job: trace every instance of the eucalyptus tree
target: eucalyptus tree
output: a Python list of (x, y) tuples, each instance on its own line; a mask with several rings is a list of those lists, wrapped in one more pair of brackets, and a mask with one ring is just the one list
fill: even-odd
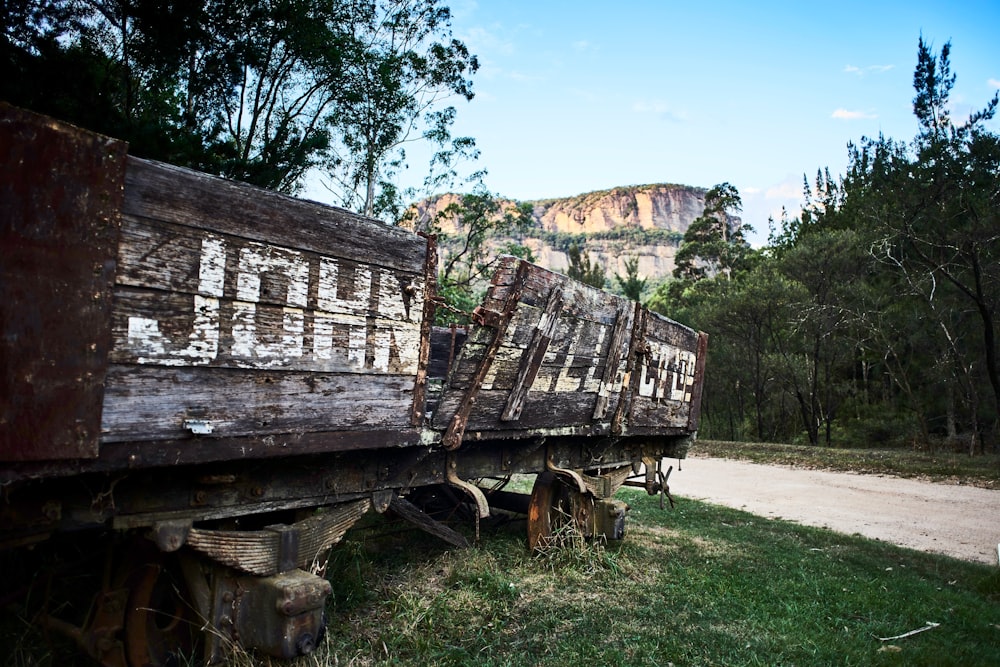
[(341, 99), (330, 118), (337, 135), (336, 154), (327, 166), (332, 188), (346, 205), (368, 215), (397, 216), (401, 204), (393, 178), (407, 166), (406, 146), (422, 141), (437, 148), (432, 163), (448, 163), (452, 158), (475, 155), (474, 142), (468, 138), (452, 138), (451, 129), (457, 110), (446, 103), (453, 98), (471, 100), (474, 96), (471, 77), (480, 66), (463, 42), (452, 37), (450, 10), (437, 0), (379, 0), (355, 3), (345, 28), (351, 40), (350, 62), (339, 85)]
[(290, 193), (299, 190), (307, 174), (320, 170), (337, 174), (345, 202), (370, 214), (385, 212), (391, 218), (401, 199), (392, 178), (405, 166), (404, 144), (420, 140), (435, 146), (434, 165), (447, 171), (457, 159), (475, 156), (474, 141), (449, 135), (456, 111), (445, 103), (451, 97), (472, 99), (471, 77), (479, 65), (462, 42), (450, 36), (450, 11), (437, 0), (199, 0), (165, 3), (154, 0), (11, 0), (0, 5), (4, 25), (0, 37), (0, 95), (11, 103), (44, 112), (129, 141), (132, 154), (163, 160)]
[(567, 269), (567, 276), (588, 285), (602, 289), (607, 285), (606, 271), (600, 263), (592, 261), (588, 253), (576, 242), (570, 244), (567, 253), (568, 264)]
[(742, 202), (738, 190), (727, 182), (712, 187), (706, 194), (704, 212), (689, 225), (675, 258), (676, 267), (673, 274), (677, 278), (696, 280), (722, 273), (727, 276), (737, 267), (749, 248), (744, 235), (744, 227), (736, 216), (742, 209)]

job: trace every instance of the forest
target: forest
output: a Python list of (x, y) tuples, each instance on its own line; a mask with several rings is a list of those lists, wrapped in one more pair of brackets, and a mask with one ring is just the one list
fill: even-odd
[(824, 169), (803, 184), (806, 204), (798, 216), (772, 221), (768, 246), (751, 250), (728, 215), (740, 211), (739, 193), (725, 183), (708, 192), (705, 214), (692, 223), (678, 253), (675, 280), (658, 286), (647, 305), (711, 333), (703, 434), (712, 438), (826, 445), (944, 447), (975, 453), (997, 451), (1000, 380), (998, 373), (997, 312), (1000, 305), (1000, 136), (987, 127), (997, 108), (997, 95), (969, 118), (952, 118), (950, 93), (957, 76), (950, 70), (950, 42), (934, 53), (921, 36), (918, 43), (913, 105), (920, 132), (908, 142), (887, 137), (862, 138), (848, 146), (848, 173), (835, 179)]
[[(726, 182), (709, 190), (704, 213), (689, 228), (680, 244), (674, 279), (650, 286), (639, 275), (617, 276), (608, 283), (659, 312), (711, 334), (701, 435), (707, 438), (836, 446), (902, 446), (957, 449), (972, 454), (1000, 451), (1000, 362), (996, 328), (1000, 291), (1000, 137), (991, 127), (999, 98), (966, 118), (952, 118), (950, 42), (937, 51), (918, 38), (912, 106), (920, 129), (914, 138), (864, 137), (845, 147), (850, 161), (845, 175), (835, 177), (822, 167), (803, 183), (806, 205), (772, 222), (768, 244), (750, 248), (738, 223), (740, 194)], [(505, 208), (485, 184), (483, 169), (460, 178), (460, 165), (474, 165), (478, 155), (474, 138), (452, 136), (456, 100), (471, 100), (478, 60), (451, 32), (449, 9), (437, 0), (194, 0), (163, 3), (150, 0), (11, 0), (0, 5), (0, 100), (127, 140), (134, 155), (160, 160), (294, 194), (309, 175), (320, 178), (343, 206), (396, 225), (419, 195), (466, 190), (443, 214), (462, 220), (464, 252), (441, 277), (441, 292), (460, 308), (474, 300), (475, 279), (491, 265), (485, 242), (491, 233), (523, 228), (530, 216), (524, 207)], [(417, 141), (434, 147), (422, 192), (401, 189), (395, 177), (410, 165), (406, 149)], [(595, 266), (577, 265), (574, 270), (600, 273)]]

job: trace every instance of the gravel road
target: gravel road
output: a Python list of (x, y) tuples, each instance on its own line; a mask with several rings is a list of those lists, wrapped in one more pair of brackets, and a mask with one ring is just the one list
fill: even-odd
[(783, 519), (849, 534), (858, 534), (914, 549), (942, 554), (970, 561), (997, 564), (1000, 541), (1000, 491), (952, 484), (936, 483), (882, 476), (812, 470), (757, 464), (726, 459), (695, 457), (683, 460), (679, 471), (676, 461), (669, 461), (675, 468), (669, 479), (672, 494), (740, 509), (765, 517)]

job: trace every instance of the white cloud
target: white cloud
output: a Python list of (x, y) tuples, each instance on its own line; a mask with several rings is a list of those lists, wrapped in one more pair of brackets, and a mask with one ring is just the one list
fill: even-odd
[(843, 120), (850, 120), (873, 119), (877, 118), (877, 114), (860, 111), (853, 111), (841, 108), (840, 108), (831, 113), (832, 118)]
[(543, 76), (535, 74), (526, 74), (519, 71), (513, 70), (506, 73), (506, 77), (511, 80), (519, 82), (537, 82), (545, 80)]
[(891, 64), (881, 65), (870, 65), (862, 68), (851, 64), (844, 66), (843, 72), (850, 74), (854, 74), (860, 77), (868, 73), (883, 73), (892, 70), (895, 66)]
[(765, 199), (774, 200), (774, 199), (787, 200), (800, 200), (802, 196), (802, 187), (801, 183), (787, 182), (783, 182), (768, 188), (765, 194)]
[(572, 44), (573, 49), (578, 52), (596, 51), (597, 47), (593, 43), (586, 40), (578, 40)]
[(1000, 80), (994, 78), (990, 78), (987, 82), (988, 85), (993, 88), (1000, 89)]
[(515, 44), (507, 37), (502, 35), (503, 30), (498, 26), (493, 26), (489, 29), (477, 26), (467, 29), (460, 37), (474, 53), (498, 53), (504, 55), (512, 55), (515, 51)]
[(689, 118), (687, 113), (684, 109), (679, 110), (675, 109), (668, 103), (661, 100), (638, 100), (632, 104), (632, 111), (641, 114), (653, 114), (661, 117), (665, 119), (677, 122), (684, 122)]

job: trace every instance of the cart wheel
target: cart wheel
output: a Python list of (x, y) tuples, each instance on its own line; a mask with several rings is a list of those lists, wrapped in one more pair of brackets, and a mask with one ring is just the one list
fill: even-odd
[(186, 598), (186, 586), (172, 555), (159, 552), (154, 549), (144, 550), (141, 558), (128, 558), (120, 574), (121, 584), (129, 590), (128, 601), (124, 619), (124, 642), (129, 667), (171, 667), (188, 664), (185, 660), (194, 656), (199, 644), (201, 626), (198, 622), (193, 608)]
[(593, 498), (570, 485), (553, 473), (546, 471), (538, 475), (534, 484), (529, 502), (528, 523), (528, 545), (531, 550), (541, 549), (563, 543), (563, 539), (575, 533), (584, 537), (590, 537), (592, 533), (594, 503)]

